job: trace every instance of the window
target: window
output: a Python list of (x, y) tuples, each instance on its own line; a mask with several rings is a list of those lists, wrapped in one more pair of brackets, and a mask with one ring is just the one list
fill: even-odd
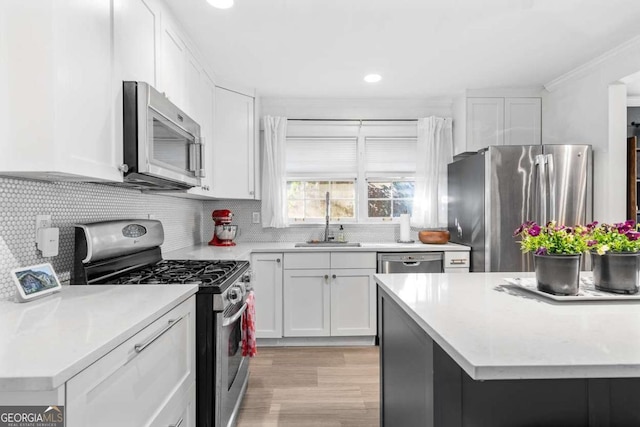
[(355, 181), (308, 181), (296, 180), (287, 182), (288, 217), (291, 222), (300, 222), (304, 221), (315, 222), (324, 221), (326, 214), (326, 193), (330, 192), (330, 215), (331, 221), (355, 221), (356, 215)]
[(374, 222), (393, 221), (403, 213), (411, 213), (415, 186), (416, 156), (416, 125), (414, 121), (401, 122), (305, 122), (291, 121), (288, 125), (286, 149), (287, 197), (288, 216), (290, 223), (321, 223), (325, 221), (326, 193), (330, 192), (330, 221), (359, 222)]
[(399, 217), (401, 213), (412, 213), (413, 200), (415, 188), (415, 182), (411, 180), (394, 181), (390, 180), (379, 181), (369, 180), (367, 187), (367, 216), (370, 218), (392, 218)]

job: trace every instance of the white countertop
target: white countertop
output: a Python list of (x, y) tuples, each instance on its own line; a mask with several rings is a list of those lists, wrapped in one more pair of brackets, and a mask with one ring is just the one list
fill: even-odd
[(239, 242), (234, 246), (228, 247), (210, 246), (206, 243), (168, 252), (163, 254), (164, 259), (223, 260), (249, 260), (251, 253), (258, 252), (262, 253), (275, 252), (307, 252), (311, 251), (320, 252), (338, 251), (383, 252), (421, 252), (444, 251), (470, 251), (469, 247), (455, 243), (437, 244), (424, 244), (420, 242), (407, 244), (397, 243), (361, 243), (362, 247), (304, 247), (296, 248), (294, 242)]
[(131, 337), (165, 313), (198, 291), (197, 285), (156, 286), (152, 285), (93, 285), (89, 286), (64, 286), (59, 293), (26, 303), (0, 300), (0, 391), (53, 390)]
[(573, 303), (552, 301), (505, 284), (503, 277), (532, 277), (534, 273), (455, 273), (451, 274), (380, 274), (375, 276), (376, 281), (385, 292), (462, 367), (471, 378), (479, 380), (500, 379), (584, 378), (640, 377), (640, 301)]

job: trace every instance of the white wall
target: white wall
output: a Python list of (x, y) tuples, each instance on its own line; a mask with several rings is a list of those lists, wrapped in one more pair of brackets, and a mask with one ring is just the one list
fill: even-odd
[(548, 91), (544, 94), (542, 119), (543, 125), (542, 141), (546, 144), (568, 143), (573, 144), (591, 144), (594, 149), (594, 218), (602, 222), (620, 221), (626, 218), (626, 117), (625, 88), (618, 85), (622, 79), (640, 71), (640, 36), (634, 39), (545, 85)]

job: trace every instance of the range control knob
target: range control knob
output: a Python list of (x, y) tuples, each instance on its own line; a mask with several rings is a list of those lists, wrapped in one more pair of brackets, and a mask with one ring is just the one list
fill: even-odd
[(230, 288), (227, 294), (228, 299), (232, 304), (236, 304), (242, 300), (242, 290), (239, 286), (235, 286), (231, 288)]

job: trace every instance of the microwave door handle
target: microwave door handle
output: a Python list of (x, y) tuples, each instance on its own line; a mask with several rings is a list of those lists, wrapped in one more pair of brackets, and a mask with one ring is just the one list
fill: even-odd
[(189, 157), (188, 162), (188, 170), (191, 172), (196, 172), (198, 168), (197, 159), (197, 143), (195, 142), (190, 142), (188, 147), (189, 153), (188, 152)]
[(203, 143), (204, 138), (199, 138), (198, 141), (198, 148), (199, 146), (198, 155), (198, 170), (196, 174), (198, 177), (202, 178), (206, 177), (206, 171), (204, 166), (205, 152), (205, 146), (204, 141)]

